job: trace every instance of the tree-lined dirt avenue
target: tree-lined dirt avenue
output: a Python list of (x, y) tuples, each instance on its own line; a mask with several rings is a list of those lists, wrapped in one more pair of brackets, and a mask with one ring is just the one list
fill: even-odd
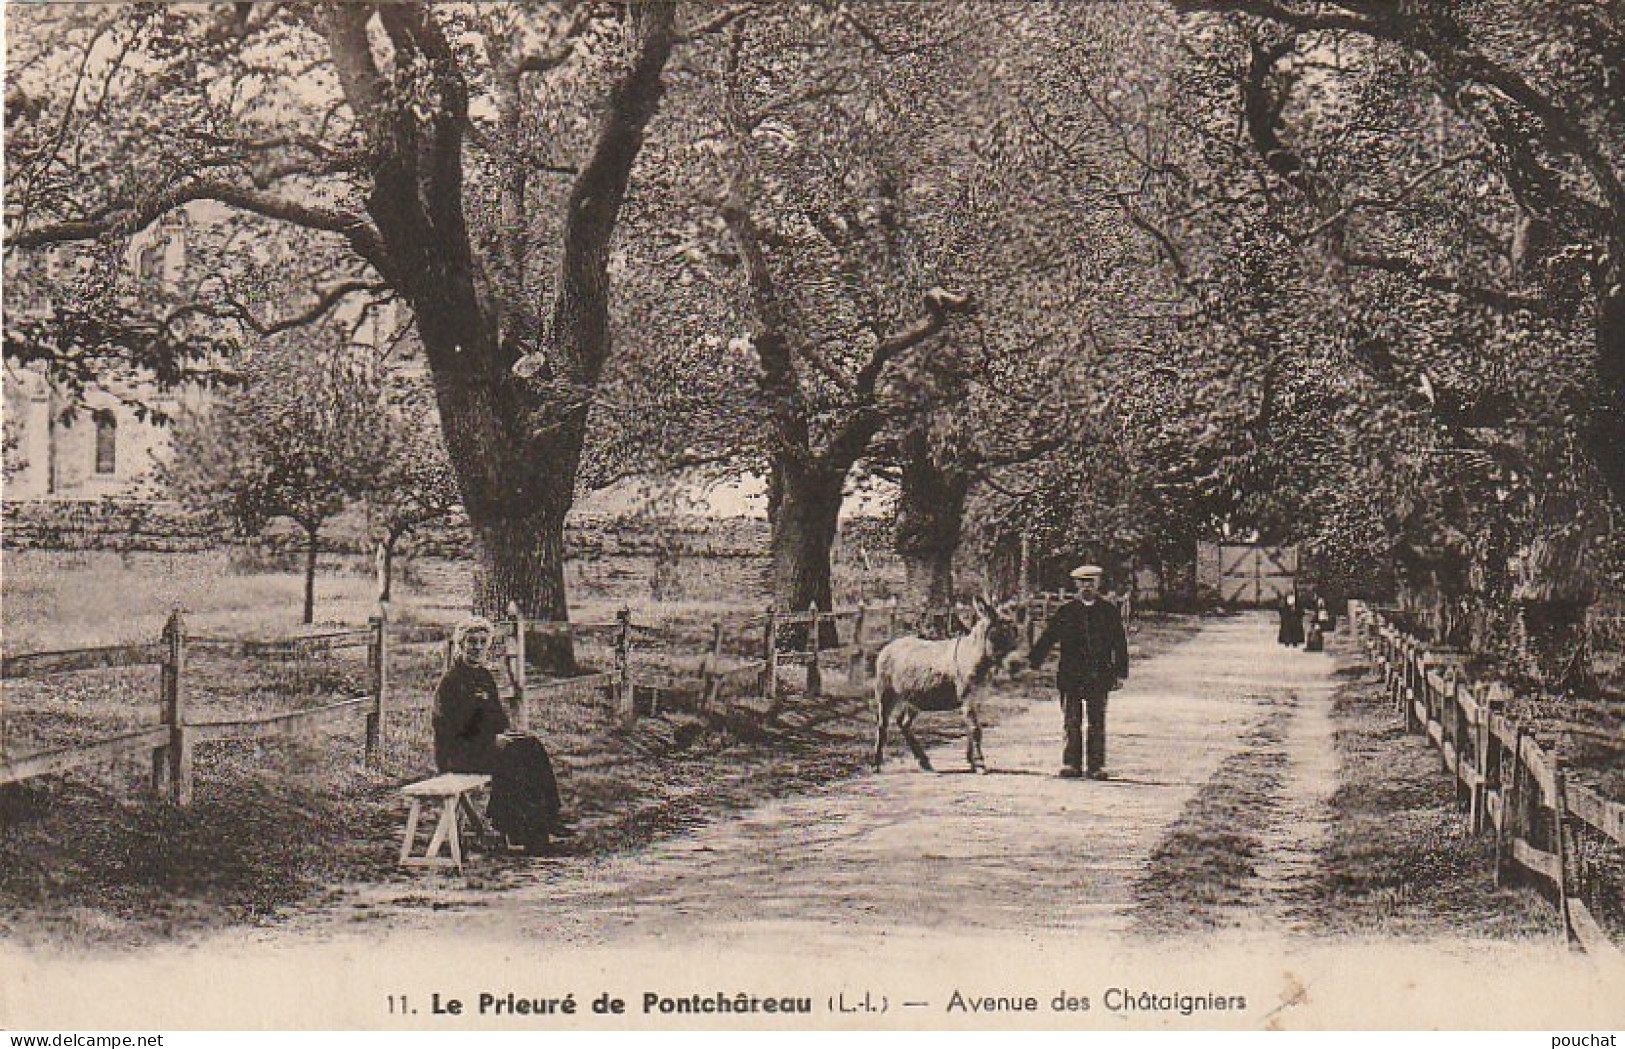
[(1112, 934), (1133, 931), (1151, 856), (1187, 805), (1226, 759), (1267, 739), (1291, 796), (1263, 834), (1256, 867), (1258, 920), (1277, 932), (1292, 925), (1287, 900), (1294, 880), (1309, 876), (1326, 797), (1336, 785), (1329, 717), (1335, 657), (1279, 647), (1271, 618), (1257, 614), (1214, 620), (1187, 642), (1136, 667), (1127, 686), (1110, 697), (1110, 782), (1059, 780), (1060, 712), (1046, 673), (1016, 685), (1031, 704), (987, 734), (988, 776), (970, 774), (959, 739), (931, 750), (938, 774), (920, 773), (894, 737), (884, 772), (843, 781), (813, 793), (769, 803), (630, 854), (599, 862), (562, 857), (534, 863), (517, 887), (498, 889), (429, 876), (360, 890), (336, 908), (261, 933), (274, 942), (340, 923), (395, 934), (450, 932), (465, 937), (619, 946), (673, 942), (771, 950), (788, 945), (813, 956), (930, 934), (1042, 934), (1078, 930)]

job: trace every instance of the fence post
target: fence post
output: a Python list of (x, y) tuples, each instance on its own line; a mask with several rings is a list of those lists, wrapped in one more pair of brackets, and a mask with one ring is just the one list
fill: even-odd
[[(1459, 775), (1460, 750), (1456, 737), (1457, 724), (1456, 720), (1457, 698), (1455, 688), (1457, 681), (1453, 667), (1443, 667), (1440, 675), (1443, 685), (1437, 696), (1438, 712), (1437, 718), (1440, 724), (1440, 740), (1439, 751), (1445, 770), (1452, 778), (1452, 794), (1459, 809), (1461, 800)], [(1449, 756), (1451, 752), (1455, 753), (1457, 768), (1451, 768)]]
[(863, 686), (866, 661), (863, 633), (865, 628), (866, 606), (860, 603), (855, 616), (853, 631), (853, 653), (849, 662), (848, 673), (849, 684), (855, 688)]
[[(1504, 688), (1498, 680), (1485, 684), (1484, 695), (1485, 711), (1484, 726), (1485, 798), (1484, 802), (1485, 816), (1489, 816), (1489, 793), (1493, 791), (1504, 815), (1506, 780), (1503, 750), (1494, 732), (1496, 716), (1505, 710)], [(1489, 829), (1496, 833), (1499, 848), (1499, 828), (1491, 821)]]
[(889, 617), (886, 637), (884, 640), (890, 640), (895, 639), (898, 635), (898, 600), (895, 594), (890, 599)]
[(161, 677), (162, 691), (160, 721), (170, 728), (169, 741), (164, 753), (161, 774), (155, 760), (154, 785), (160, 788), (167, 782), (169, 800), (178, 805), (189, 805), (192, 799), (192, 753), (185, 725), (184, 671), (186, 652), (186, 628), (181, 610), (177, 607), (172, 612), (166, 623), (163, 634), (164, 654)]
[(764, 697), (770, 705), (777, 702), (778, 643), (777, 632), (777, 620), (774, 606), (770, 604), (767, 609), (764, 631)]
[(1414, 718), (1409, 712), (1407, 696), (1409, 681), (1408, 653), (1395, 636), (1388, 634), (1385, 646), (1389, 652), (1392, 666), (1391, 679), (1391, 688), (1396, 706), (1403, 719), (1406, 733), (1414, 732)]
[[(1416, 660), (1409, 644), (1401, 643), (1399, 652), (1402, 663), (1400, 698), (1404, 706), (1406, 731), (1411, 734), (1417, 732), (1416, 695), (1415, 685), (1416, 675)], [(1420, 729), (1425, 733), (1425, 724)]]
[(510, 678), (514, 689), (513, 705), (515, 726), (521, 730), (528, 729), (528, 704), (526, 691), (527, 659), (526, 650), (527, 624), (517, 602), (510, 602), (508, 606), (509, 615), (513, 622), (514, 643), (508, 658), (511, 662)]
[(1553, 826), (1553, 851), (1557, 853), (1559, 873), (1558, 883), (1559, 907), (1565, 934), (1571, 949), (1579, 950), (1583, 948), (1574, 930), (1569, 901), (1579, 895), (1577, 860), (1568, 829), (1565, 773), (1560, 754), (1552, 753), (1554, 791), (1552, 802)]
[(720, 690), (720, 667), (722, 656), (723, 625), (720, 618), (714, 618), (711, 625), (712, 638), (709, 655), (702, 674), (701, 703), (702, 709), (708, 712), (714, 709), (716, 701), (716, 695)]
[(381, 744), (387, 708), (386, 695), (388, 684), (388, 602), (380, 601), (378, 614), (369, 618), (369, 627), (373, 634), (369, 646), (369, 664), (372, 705), (366, 719), (365, 759), (368, 765), (377, 768), (382, 766)]
[(1510, 859), (1513, 850), (1512, 843), (1522, 836), (1525, 771), (1521, 755), (1524, 727), (1521, 719), (1515, 724), (1514, 741), (1511, 749), (1512, 773), (1510, 787), (1503, 791), (1502, 807), (1502, 823), (1497, 839), (1497, 885), (1512, 883), (1515, 865)]
[[(1464, 768), (1472, 767), (1475, 784), (1481, 770), (1478, 764), (1477, 732), (1476, 728), (1479, 709), (1468, 682), (1463, 678), (1458, 678), (1454, 694), (1454, 715), (1456, 726), (1457, 788), (1459, 801), (1467, 810), (1470, 829), (1475, 818), (1477, 787), (1468, 783), (1463, 773)], [(1474, 712), (1470, 718), (1467, 712), (1468, 701), (1472, 701)]]
[(636, 715), (630, 663), (631, 623), (631, 615), (629, 607), (623, 607), (616, 614), (618, 628), (615, 649), (616, 671), (620, 713), (625, 721), (633, 721)]
[(1481, 682), (1477, 682), (1472, 688), (1476, 711), (1472, 726), (1476, 782), (1471, 791), (1470, 810), (1470, 822), (1474, 835), (1480, 835), (1485, 831), (1487, 794), (1490, 787), (1489, 758), (1490, 714), (1488, 688)]
[(809, 605), (810, 620), (809, 631), (809, 657), (805, 691), (807, 696), (816, 698), (821, 695), (821, 669), (820, 664), (821, 642), (821, 615), (816, 603)]

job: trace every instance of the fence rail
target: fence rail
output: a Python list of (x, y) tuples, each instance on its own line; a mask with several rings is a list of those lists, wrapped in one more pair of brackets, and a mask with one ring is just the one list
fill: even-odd
[(37, 652), (7, 656), (0, 660), (0, 679), (11, 680), (42, 678), (64, 673), (160, 664), (164, 656), (161, 643), (144, 643), (69, 650)]
[(366, 646), (375, 639), (371, 629), (355, 629), (277, 639), (265, 640), (201, 637), (188, 637), (188, 644), (194, 648), (221, 655), (245, 658), (304, 658), (312, 655)]
[(132, 754), (162, 752), (170, 740), (170, 731), (167, 725), (135, 731), (89, 743), (39, 752), (0, 762), (0, 784), (12, 783), (44, 775), (58, 773)]
[(1440, 751), (1442, 763), (1456, 783), (1458, 803), (1466, 807), (1472, 832), (1495, 835), (1497, 881), (1504, 882), (1527, 871), (1555, 897), (1571, 946), (1620, 961), (1620, 949), (1607, 937), (1583, 898), (1583, 853), (1574, 846), (1574, 835), (1581, 826), (1615, 847), (1625, 846), (1625, 805), (1604, 798), (1588, 788), (1569, 785), (1560, 756), (1547, 752), (1525, 721), (1509, 719), (1502, 711), (1509, 696), (1501, 684), (1471, 681), (1464, 676), (1462, 654), (1433, 649), (1399, 628), (1385, 611), (1351, 601), (1350, 611), (1356, 634), (1375, 658), (1386, 688), (1409, 732), (1424, 734)]

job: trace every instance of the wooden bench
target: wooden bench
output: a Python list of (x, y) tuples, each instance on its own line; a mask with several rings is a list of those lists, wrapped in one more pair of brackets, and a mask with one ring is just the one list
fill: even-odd
[[(399, 866), (432, 867), (455, 867), (460, 873), (463, 868), (462, 829), (461, 815), (467, 815), (472, 826), (483, 837), (491, 837), (493, 832), (474, 800), (474, 795), (490, 786), (491, 776), (486, 774), (446, 773), (402, 787), (402, 794), (411, 800), (399, 858)], [(423, 854), (414, 854), (419, 823), (425, 801), (439, 799), (441, 806), (438, 821)], [(442, 856), (441, 852), (449, 848), (449, 856)]]

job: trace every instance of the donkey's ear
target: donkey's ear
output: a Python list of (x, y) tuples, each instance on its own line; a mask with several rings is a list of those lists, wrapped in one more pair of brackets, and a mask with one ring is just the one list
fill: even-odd
[(994, 618), (996, 615), (996, 610), (990, 601), (986, 598), (985, 594), (978, 594), (972, 597), (973, 606), (978, 613), (989, 618)]

